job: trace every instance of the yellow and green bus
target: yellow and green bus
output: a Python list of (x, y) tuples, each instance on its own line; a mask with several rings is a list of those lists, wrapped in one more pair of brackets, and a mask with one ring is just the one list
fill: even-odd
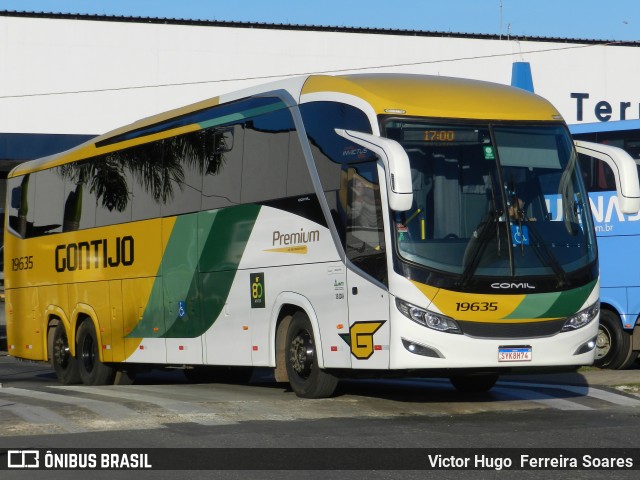
[[(98, 137), (67, 152), (18, 165), (8, 177), (5, 225), (6, 314), (9, 354), (22, 359), (50, 361), (61, 383), (96, 385), (130, 381), (138, 370), (151, 367), (181, 367), (190, 379), (237, 377), (245, 380), (253, 367), (269, 367), (301, 397), (332, 396), (340, 378), (362, 376), (447, 376), (460, 391), (491, 389), (501, 373), (592, 364), (598, 325), (598, 258), (593, 224), (573, 142), (559, 112), (544, 99), (520, 89), (472, 80), (399, 74), (297, 77), (217, 97), (148, 118)], [(640, 197), (635, 164), (614, 154), (622, 210), (638, 211)]]

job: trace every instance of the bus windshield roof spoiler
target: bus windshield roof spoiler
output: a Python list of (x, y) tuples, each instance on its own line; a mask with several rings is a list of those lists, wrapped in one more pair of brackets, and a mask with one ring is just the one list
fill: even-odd
[(403, 147), (397, 142), (391, 139), (357, 131), (341, 129), (335, 129), (336, 133), (344, 138), (368, 149), (374, 152), (382, 159), (386, 172), (387, 193), (389, 201), (390, 208), (395, 211), (406, 211), (410, 209), (413, 201), (413, 192), (409, 158)]

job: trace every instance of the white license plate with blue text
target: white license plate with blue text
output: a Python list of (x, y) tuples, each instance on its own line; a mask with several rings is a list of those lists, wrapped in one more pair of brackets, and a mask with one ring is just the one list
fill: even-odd
[(528, 362), (532, 360), (532, 350), (531, 346), (500, 346), (498, 350), (498, 362)]

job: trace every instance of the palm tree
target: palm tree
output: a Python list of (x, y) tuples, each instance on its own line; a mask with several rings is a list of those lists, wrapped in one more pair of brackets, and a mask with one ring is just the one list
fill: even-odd
[(131, 198), (130, 188), (127, 182), (127, 177), (133, 178), (157, 203), (166, 204), (174, 198), (176, 184), (182, 191), (185, 179), (184, 168), (194, 168), (202, 175), (218, 175), (225, 165), (224, 152), (229, 151), (233, 138), (228, 129), (204, 129), (139, 146), (110, 153), (82, 161), (63, 165), (57, 168), (59, 175), (76, 185), (75, 190), (68, 195), (65, 205), (63, 231), (73, 231), (79, 228), (82, 209), (82, 198), (85, 185), (104, 209), (121, 212), (125, 210)]

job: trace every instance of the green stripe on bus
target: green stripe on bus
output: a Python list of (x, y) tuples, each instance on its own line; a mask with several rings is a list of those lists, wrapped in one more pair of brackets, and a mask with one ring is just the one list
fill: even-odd
[(539, 318), (546, 318), (546, 314), (561, 294), (557, 291), (552, 293), (534, 294), (527, 295), (513, 312), (504, 318), (510, 319)]
[(581, 287), (562, 292), (558, 292), (542, 294), (535, 294), (527, 295), (517, 308), (506, 318), (558, 318), (567, 317), (579, 311), (582, 307), (596, 286), (597, 280), (595, 280)]
[[(160, 338), (194, 338), (200, 336), (211, 327), (222, 311), (260, 209), (259, 205), (242, 205), (221, 210), (204, 212), (177, 218), (162, 259), (162, 274), (157, 277), (142, 319), (128, 337), (133, 338), (155, 337)], [(194, 242), (194, 231), (197, 227), (198, 242)], [(157, 320), (164, 311), (164, 322)]]
[(198, 123), (199, 126), (203, 129), (216, 126), (230, 123), (252, 117), (258, 116), (285, 108), (287, 106), (282, 102), (280, 101), (267, 105), (246, 110), (208, 120)]
[(560, 296), (545, 315), (550, 318), (557, 318), (566, 317), (574, 314), (581, 310), (584, 304), (593, 291), (597, 283), (597, 279), (586, 285), (575, 289), (562, 292)]

